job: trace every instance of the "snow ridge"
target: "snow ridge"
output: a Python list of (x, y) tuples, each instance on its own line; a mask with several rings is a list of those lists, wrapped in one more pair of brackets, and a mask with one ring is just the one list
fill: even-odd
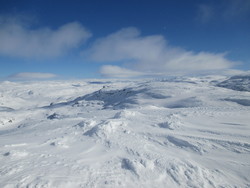
[(250, 75), (236, 75), (238, 76), (233, 76), (230, 78), (218, 84), (217, 85), (217, 86), (226, 88), (235, 90), (240, 91), (248, 91), (249, 93), (250, 89)]

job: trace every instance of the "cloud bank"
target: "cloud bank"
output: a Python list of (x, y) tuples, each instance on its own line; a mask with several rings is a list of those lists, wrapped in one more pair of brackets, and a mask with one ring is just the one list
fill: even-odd
[(49, 73), (45, 73), (33, 72), (20, 72), (22, 73), (17, 73), (9, 76), (10, 79), (19, 80), (26, 80), (41, 79), (49, 79), (57, 77), (57, 75)]
[(8, 56), (12, 57), (31, 58), (48, 58), (60, 56), (72, 49), (77, 47), (88, 39), (91, 35), (80, 23), (76, 22), (69, 23), (62, 26), (57, 29), (53, 30), (47, 27), (34, 29), (27, 20), (20, 18), (11, 17), (5, 16), (0, 16), (0, 55)]
[(169, 45), (163, 36), (159, 35), (145, 36), (146, 37), (141, 36), (139, 30), (135, 28), (125, 28), (104, 38), (97, 40), (89, 50), (87, 53), (89, 57), (92, 61), (99, 62), (119, 63), (125, 67), (109, 66), (105, 65), (101, 70), (101, 74), (117, 76), (116, 72), (123, 72), (127, 75), (131, 76), (144, 74), (149, 75), (183, 74), (190, 73), (198, 73), (206, 71), (215, 71), (227, 69), (233, 66), (235, 62), (227, 60), (224, 53), (217, 54), (205, 52), (201, 52), (197, 53), (180, 48), (174, 47)]

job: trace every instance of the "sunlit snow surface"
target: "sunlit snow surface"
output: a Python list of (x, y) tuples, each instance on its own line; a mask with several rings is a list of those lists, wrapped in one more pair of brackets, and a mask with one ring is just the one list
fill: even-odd
[(233, 90), (217, 86), (217, 84), (227, 79), (220, 77), (205, 77), (201, 78), (183, 78), (152, 80), (143, 80), (123, 81), (119, 80), (69, 81), (25, 82), (0, 82), (0, 187), (93, 187), (218, 187), (250, 187), (250, 92)]

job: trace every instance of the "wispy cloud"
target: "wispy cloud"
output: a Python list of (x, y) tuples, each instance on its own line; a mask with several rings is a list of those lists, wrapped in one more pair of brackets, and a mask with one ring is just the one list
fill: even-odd
[(225, 4), (225, 8), (223, 12), (222, 13), (224, 18), (228, 19), (237, 17), (236, 18), (244, 16), (250, 15), (250, 1), (248, 0), (227, 0), (227, 2)]
[(57, 77), (57, 75), (51, 73), (47, 73), (31, 72), (20, 72), (22, 73), (17, 73), (9, 76), (10, 79), (17, 80), (26, 80), (41, 79), (49, 79)]
[(204, 23), (208, 23), (213, 20), (228, 21), (236, 20), (244, 18), (249, 18), (250, 14), (250, 0), (222, 0), (215, 3), (209, 2), (202, 4), (198, 5), (197, 12), (197, 16), (196, 18), (199, 22)]
[(214, 15), (214, 11), (213, 7), (205, 4), (202, 4), (198, 6), (197, 20), (201, 22), (202, 23), (207, 23), (212, 19)]
[(73, 22), (63, 25), (57, 29), (54, 30), (46, 27), (34, 29), (30, 23), (24, 16), (20, 17), (0, 16), (0, 55), (15, 57), (36, 58), (47, 58), (60, 56), (72, 49), (77, 47), (88, 39), (92, 35), (81, 24), (77, 22)]
[(119, 72), (128, 71), (144, 72), (157, 75), (168, 74), (187, 74), (205, 71), (211, 71), (227, 69), (233, 66), (235, 62), (225, 59), (225, 53), (217, 54), (205, 52), (201, 52), (197, 53), (180, 48), (170, 46), (162, 35), (155, 35), (144, 37), (140, 36), (140, 32), (135, 28), (125, 28), (104, 38), (97, 40), (90, 49), (87, 54), (92, 61), (115, 63), (120, 62), (121, 65), (126, 67), (126, 71), (124, 71), (122, 67), (105, 67), (101, 71), (102, 73), (107, 72), (116, 74), (115, 71)]

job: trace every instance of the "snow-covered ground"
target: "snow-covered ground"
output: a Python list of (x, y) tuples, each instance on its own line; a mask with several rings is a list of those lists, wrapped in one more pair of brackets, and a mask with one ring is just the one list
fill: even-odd
[[(26, 82), (0, 82), (0, 188), (20, 187), (141, 187), (250, 187), (250, 92), (233, 90), (218, 86), (225, 78), (212, 76), (214, 77), (161, 79), (157, 80), (101, 80)], [(227, 86), (236, 83), (234, 82), (227, 82)]]

